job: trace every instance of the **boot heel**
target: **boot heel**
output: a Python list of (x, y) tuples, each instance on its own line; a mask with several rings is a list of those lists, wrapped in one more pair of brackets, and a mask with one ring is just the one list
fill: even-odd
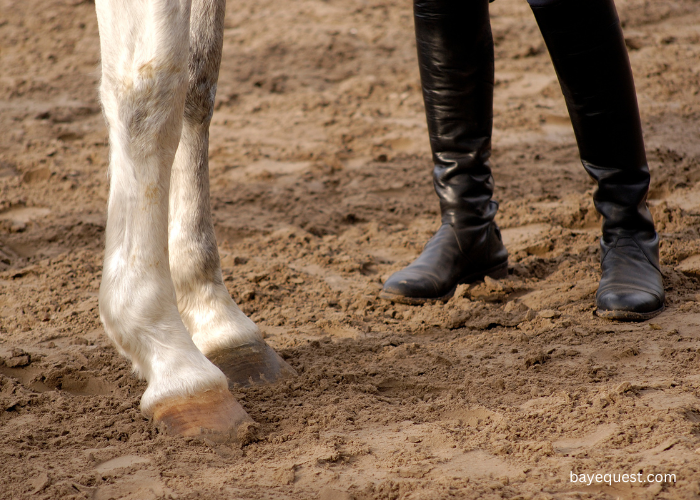
[(507, 261), (502, 264), (486, 272), (484, 276), (487, 276), (493, 279), (497, 280), (506, 278), (508, 274), (508, 263)]
[[(455, 287), (460, 284), (471, 284), (483, 280), (487, 276), (494, 279), (502, 279), (508, 276), (508, 262), (506, 261), (491, 268), (484, 271), (479, 271), (478, 273), (474, 273), (463, 278), (459, 281)], [(449, 296), (451, 297), (454, 292), (454, 288)]]

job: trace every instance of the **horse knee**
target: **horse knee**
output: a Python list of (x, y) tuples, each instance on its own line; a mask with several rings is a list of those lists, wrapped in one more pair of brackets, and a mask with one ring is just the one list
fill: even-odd
[(104, 71), (100, 91), (106, 118), (111, 128), (115, 128), (123, 138), (132, 143), (136, 141), (145, 148), (154, 147), (177, 147), (179, 124), (181, 119), (187, 85), (187, 71), (185, 63), (174, 61), (154, 59), (119, 71)]
[(197, 125), (205, 125), (209, 123), (212, 117), (214, 110), (215, 98), (217, 87), (217, 81), (216, 74), (212, 77), (208, 75), (195, 75), (190, 75), (185, 102), (184, 115), (185, 120), (189, 123)]

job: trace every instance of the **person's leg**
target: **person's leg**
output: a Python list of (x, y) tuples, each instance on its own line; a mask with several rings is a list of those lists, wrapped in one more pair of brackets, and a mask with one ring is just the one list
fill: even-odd
[(599, 185), (594, 197), (595, 207), (603, 216), (603, 235), (601, 239), (601, 256), (602, 276), (596, 299), (599, 316), (624, 320), (645, 320), (663, 311), (665, 298), (659, 262), (659, 242), (646, 201), (650, 181), (631, 67), (613, 0), (528, 0), (541, 30), (558, 76), (572, 122), (584, 168)]
[(415, 262), (390, 277), (385, 284), (381, 296), (398, 302), (417, 303), (451, 297), (458, 284), (476, 281), (486, 276), (503, 277), (507, 272), (507, 254), (494, 219), (498, 205), (492, 200), (493, 182), (490, 165), (494, 71), (494, 58), (487, 0), (414, 0), (414, 9), (416, 37), (422, 87), (434, 164), (433, 179), (442, 214), (442, 225)]

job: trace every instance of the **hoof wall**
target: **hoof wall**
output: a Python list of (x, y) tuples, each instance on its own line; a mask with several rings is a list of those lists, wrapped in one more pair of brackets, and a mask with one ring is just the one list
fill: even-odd
[(153, 412), (153, 421), (168, 434), (185, 437), (202, 437), (217, 442), (247, 442), (255, 428), (255, 424), (242, 407), (228, 391), (208, 391), (187, 397), (169, 399), (156, 406)]
[(296, 371), (287, 363), (270, 347), (263, 342), (217, 351), (208, 356), (209, 360), (217, 366), (228, 378), (230, 387), (237, 385), (245, 387), (253, 385), (271, 383), (297, 375)]

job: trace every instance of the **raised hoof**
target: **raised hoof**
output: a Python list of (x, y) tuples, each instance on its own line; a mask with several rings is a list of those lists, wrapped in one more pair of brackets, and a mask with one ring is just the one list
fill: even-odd
[(227, 390), (210, 390), (192, 396), (168, 399), (156, 406), (153, 412), (153, 421), (168, 434), (185, 437), (201, 437), (219, 442), (245, 442), (250, 439), (250, 435), (254, 430), (255, 424), (242, 407)]
[(287, 363), (271, 348), (264, 342), (260, 342), (217, 351), (206, 357), (217, 366), (227, 376), (230, 388), (236, 385), (245, 387), (253, 385), (270, 383), (297, 375), (296, 371)]

